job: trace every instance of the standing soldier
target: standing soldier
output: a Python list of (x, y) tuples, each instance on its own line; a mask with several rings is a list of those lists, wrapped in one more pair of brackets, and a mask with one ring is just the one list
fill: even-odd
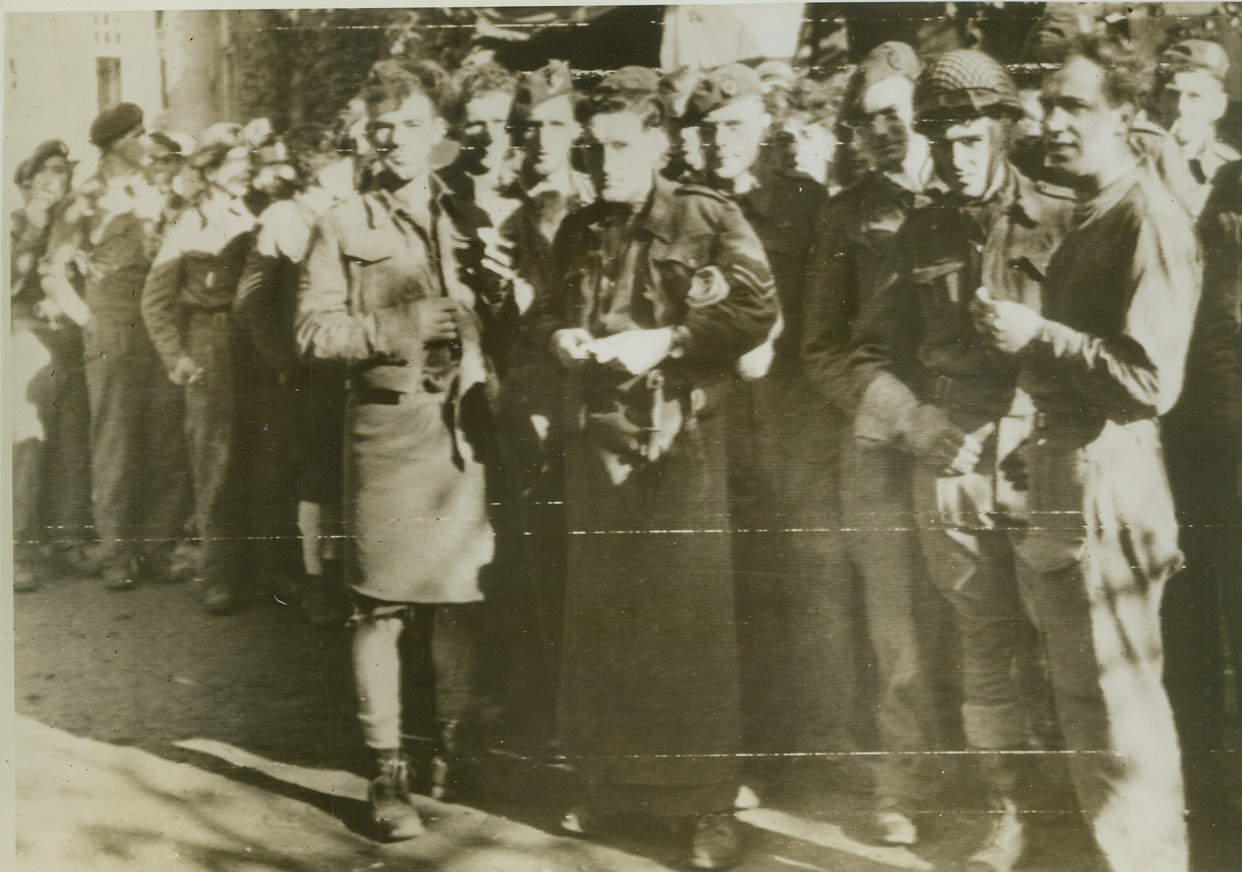
[(1227, 54), (1220, 44), (1208, 40), (1190, 39), (1175, 44), (1163, 54), (1158, 88), (1154, 101), (1158, 123), (1169, 130), (1185, 158), (1195, 185), (1193, 211), (1196, 216), (1206, 201), (1217, 171), (1226, 163), (1242, 158), (1234, 148), (1218, 139), (1217, 126), (1229, 105), (1224, 83), (1230, 66)]
[[(853, 530), (846, 538), (849, 559), (860, 584), (867, 631), (876, 668), (875, 729), (880, 753), (873, 766), (876, 831), (881, 842), (911, 845), (918, 837), (912, 813), (926, 801), (925, 753), (941, 746), (934, 685), (939, 652), (935, 633), (937, 601), (918, 566), (919, 552), (911, 527), (910, 457), (889, 445), (846, 439), (840, 447), (840, 513)], [(829, 203), (819, 219), (807, 293), (803, 348), (806, 369), (829, 406), (817, 424), (826, 432), (848, 434), (851, 403), (849, 355), (856, 319), (875, 293), (898, 232), (911, 211), (928, 204), (923, 192), (933, 171), (926, 139), (913, 130), (913, 86), (922, 67), (911, 47), (892, 41), (874, 48), (863, 60), (848, 87), (843, 119), (872, 169)]]
[[(706, 163), (705, 184), (733, 199), (760, 239), (773, 274), (782, 316), (776, 336), (742, 358), (743, 375), (749, 378), (731, 397), (728, 445), (743, 712), (747, 753), (769, 756), (759, 763), (781, 763), (782, 756), (847, 751), (850, 688), (853, 682), (852, 614), (832, 495), (836, 489), (834, 438), (821, 425), (816, 412), (820, 401), (803, 374), (799, 354), (802, 331), (805, 281), (815, 219), (827, 196), (824, 188), (806, 174), (757, 166), (770, 123), (757, 73), (743, 64), (731, 64), (708, 73), (692, 91), (680, 124), (697, 128)], [(828, 663), (833, 677), (807, 683), (806, 675), (824, 675)], [(767, 764), (758, 776), (790, 774)]]
[(294, 333), (299, 282), (312, 231), (321, 216), (352, 191), (353, 160), (338, 153), (336, 136), (329, 130), (306, 124), (289, 132), (286, 137), (298, 189), (292, 197), (272, 203), (259, 218), (255, 245), (249, 256), (234, 305), (234, 313), (258, 357), (251, 360), (255, 420), (268, 420), (273, 426), (261, 431), (270, 456), (260, 459), (256, 485), (280, 487), (281, 480), (272, 481), (271, 471), (288, 464), (302, 546), (304, 577), (301, 603), (309, 623), (322, 629), (340, 628), (344, 623), (340, 585), (340, 562), (336, 555), (333, 519), (338, 519), (342, 488), (345, 374), (341, 361), (301, 361)]
[[(430, 155), (446, 134), (444, 72), (431, 62), (409, 67), (388, 59), (373, 66), (364, 88), (371, 142), (380, 160), (373, 188), (343, 200), (324, 215), (312, 237), (298, 306), (298, 342), (305, 355), (348, 363), (345, 511), (350, 550), (345, 573), (355, 593), (353, 661), (364, 740), (377, 756), (377, 773), (368, 791), (373, 818), (382, 839), (414, 838), (423, 826), (410, 798), (412, 772), (402, 746), (419, 713), (402, 709), (409, 676), (434, 672), (435, 717), (440, 721), (439, 750), (448, 768), (439, 787), (452, 785), (471, 749), (467, 740), (477, 725), (481, 570), (492, 559), (493, 543), (484, 490), (483, 439), (493, 439), (487, 402), (491, 381), (482, 346), (484, 302), (461, 278), (457, 253), (471, 230), (488, 223), (481, 211), (457, 202), (431, 170)], [(415, 652), (416, 662), (402, 663), (402, 649)], [(430, 767), (416, 774), (426, 783)]]
[[(101, 113), (91, 125), (91, 140), (101, 151), (99, 170), (78, 189), (52, 228), (48, 250), (40, 265), (44, 291), (65, 315), (83, 327), (91, 419), (91, 463), (94, 512), (105, 581), (112, 590), (130, 590), (140, 578), (170, 579), (168, 557), (181, 532), (188, 482), (182, 426), (182, 400), (179, 389), (169, 383), (140, 316), (141, 291), (154, 257), (165, 198), (145, 178), (148, 150), (141, 108), (126, 102)], [(83, 278), (84, 299), (75, 292), (69, 276), (75, 268)]]
[(91, 514), (88, 393), (86, 384), (81, 329), (42, 291), (38, 269), (54, 223), (71, 193), (73, 166), (66, 145), (59, 140), (46, 140), (18, 167), (14, 180), (22, 194), (25, 203), (10, 215), (10, 245), (11, 313), (13, 333), (42, 344), (51, 359), (25, 387), (24, 397), (35, 405), (44, 436), (14, 446), (15, 585), (36, 583), (36, 574), (88, 570), (84, 540), (90, 536)]
[(1045, 641), (1057, 711), (1080, 804), (1113, 872), (1186, 872), (1188, 864), (1184, 802), (1176, 730), (1162, 679), (1163, 658), (1159, 614), (1165, 581), (1181, 565), (1174, 508), (1163, 463), (1158, 416), (1169, 411), (1179, 394), (1200, 286), (1200, 266), (1191, 222), (1147, 171), (1139, 167), (1127, 144), (1131, 123), (1151, 84), (1151, 66), (1120, 41), (1098, 36), (1074, 43), (1062, 67), (1046, 77), (1042, 99), (1048, 160), (1074, 180), (1080, 197), (1072, 232), (1047, 265), (1042, 308), (980, 292), (971, 313), (991, 346), (1020, 367), (1019, 386), (1034, 400), (1033, 430), (1017, 454), (1029, 487), (1030, 529), (1017, 547), (1030, 611)]
[(995, 299), (1039, 306), (1043, 270), (1067, 230), (1073, 206), (1067, 191), (1057, 196), (1018, 173), (1006, 159), (1013, 126), (1022, 111), (1014, 83), (1000, 63), (976, 49), (944, 53), (923, 72), (915, 92), (916, 129), (928, 137), (937, 175), (950, 191), (935, 203), (910, 215), (892, 244), (890, 260), (857, 325), (857, 411), (855, 430), (860, 438), (895, 444), (914, 456), (913, 502), (928, 571), (955, 611), (961, 639), (965, 738), (980, 757), (995, 818), (984, 846), (970, 859), (971, 869), (1007, 872), (1017, 863), (1025, 846), (1017, 792), (1022, 779), (1009, 752), (1027, 749), (1029, 730), (1023, 689), (1013, 676), (1031, 640), (1019, 600), (1012, 542), (1019, 529), (1009, 516), (1018, 509), (1004, 463), (1010, 450), (1011, 421), (1029, 412), (1029, 398), (1015, 390), (1018, 365), (986, 345), (985, 335), (973, 327), (967, 310), (976, 288), (985, 287)]
[(560, 463), (548, 441), (548, 424), (560, 408), (560, 370), (534, 347), (526, 321), (537, 297), (549, 293), (556, 278), (551, 246), (565, 215), (595, 200), (590, 178), (573, 168), (572, 151), (581, 129), (575, 115), (577, 99), (569, 66), (561, 60), (526, 75), (515, 95), (508, 122), (522, 158), (514, 181), (504, 193), (518, 204), (497, 230), (511, 258), (511, 293), (506, 303), (509, 329), (499, 332), (492, 346), (502, 388), (497, 402), (502, 465), (493, 482), (497, 489), (497, 572), (506, 574), (507, 582), (497, 589), (496, 608), (509, 651), (507, 696), (513, 707), (511, 725), (525, 725), (542, 743), (552, 740), (557, 679), (556, 662), (563, 594), (564, 521), (560, 495)]
[(572, 812), (563, 823), (568, 829), (591, 830), (593, 821), (614, 814), (648, 814), (687, 822), (689, 860), (698, 868), (724, 868), (740, 857), (740, 837), (732, 809), (738, 787), (740, 724), (725, 452), (728, 396), (736, 358), (762, 341), (776, 320), (777, 303), (762, 246), (736, 206), (723, 195), (702, 187), (679, 187), (659, 175), (668, 143), (656, 78), (650, 70), (623, 68), (606, 78), (583, 110), (591, 171), (601, 199), (565, 219), (554, 248), (564, 278), (545, 299), (538, 328), (574, 382), (564, 421), (566, 499), (569, 539), (560, 715), (564, 750), (591, 785), (585, 816)]
[[(251, 242), (254, 218), (243, 202), (250, 176), (250, 153), (236, 125), (222, 125), (206, 131), (189, 164), (202, 186), (196, 200), (171, 223), (142, 293), (142, 317), (166, 368), (165, 380), (185, 390), (185, 430), (189, 446), (197, 520), (202, 541), (199, 563), (204, 608), (213, 615), (233, 611), (237, 602), (249, 527), (249, 509), (243, 497), (246, 474), (238, 466), (243, 423), (239, 411), (239, 384), (245, 370), (239, 358), (241, 335), (230, 312)], [(272, 571), (267, 544), (256, 542), (257, 572)]]

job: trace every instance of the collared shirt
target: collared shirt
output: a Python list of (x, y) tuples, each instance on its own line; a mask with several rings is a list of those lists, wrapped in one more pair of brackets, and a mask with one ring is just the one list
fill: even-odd
[(253, 239), (254, 218), (241, 200), (217, 193), (202, 199), (182, 212), (170, 226), (144, 286), (141, 300), (142, 316), (155, 347), (169, 368), (186, 355), (184, 336), (184, 316), (187, 311), (223, 311), (231, 307)]
[(1068, 230), (1074, 210), (1071, 193), (1028, 180), (1010, 166), (1008, 180), (996, 197), (985, 203), (968, 203), (952, 193), (911, 214), (891, 245), (889, 258), (875, 290), (856, 322), (855, 348), (850, 361), (854, 383), (846, 400), (882, 439), (893, 438), (893, 423), (882, 409), (856, 409), (866, 387), (883, 371), (896, 376), (915, 399), (942, 406), (962, 429), (972, 430), (1007, 413), (1013, 400), (1018, 364), (997, 350), (974, 328), (968, 307), (978, 288), (987, 287), (994, 299), (1018, 302), (1040, 311), (1046, 265)]
[(1048, 265), (1043, 314), (1048, 322), (1038, 338), (1022, 354), (1021, 386), (1030, 394), (1039, 410), (1057, 415), (1103, 418), (1122, 423), (1153, 417), (1169, 411), (1178, 395), (1200, 291), (1201, 265), (1191, 221), (1160, 189), (1157, 181), (1141, 168), (1126, 173), (1079, 206), (1072, 231)]

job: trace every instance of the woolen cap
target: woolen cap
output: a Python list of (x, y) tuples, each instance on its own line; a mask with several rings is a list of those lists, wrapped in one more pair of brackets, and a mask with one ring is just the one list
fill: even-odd
[(132, 103), (121, 103), (100, 113), (91, 124), (89, 135), (91, 143), (104, 150), (131, 131), (143, 124), (144, 115), (140, 107)]

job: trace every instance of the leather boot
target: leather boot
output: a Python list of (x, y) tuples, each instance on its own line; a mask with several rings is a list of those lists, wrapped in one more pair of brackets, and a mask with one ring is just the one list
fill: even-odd
[(404, 757), (398, 754), (394, 756), (384, 755), (379, 758), (377, 777), (370, 782), (368, 795), (372, 816), (379, 838), (385, 841), (398, 841), (412, 838), (424, 831), (421, 817), (411, 803), (409, 766)]
[(989, 753), (981, 757), (981, 773), (988, 784), (989, 804), (993, 814), (988, 833), (982, 845), (967, 862), (966, 872), (1011, 872), (1020, 860), (1025, 850), (1025, 826), (1019, 815), (1018, 791), (1021, 780), (1016, 757), (1002, 753)]

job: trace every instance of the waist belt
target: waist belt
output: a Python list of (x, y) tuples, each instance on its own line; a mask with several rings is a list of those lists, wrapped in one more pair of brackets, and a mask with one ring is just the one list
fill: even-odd
[(369, 404), (382, 405), (398, 405), (411, 403), (417, 395), (389, 389), (363, 385), (356, 385), (351, 390), (351, 397), (356, 404), (363, 405)]

